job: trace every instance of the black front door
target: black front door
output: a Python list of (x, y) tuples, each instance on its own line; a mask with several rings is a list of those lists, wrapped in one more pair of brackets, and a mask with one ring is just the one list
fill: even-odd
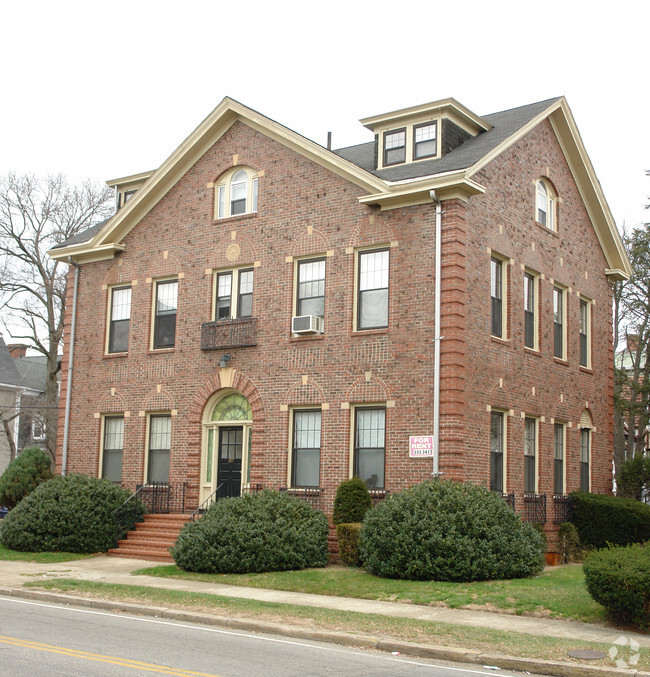
[(219, 427), (219, 436), (218, 476), (217, 481), (219, 489), (218, 498), (240, 496), (241, 486), (241, 475), (243, 431), (243, 427)]

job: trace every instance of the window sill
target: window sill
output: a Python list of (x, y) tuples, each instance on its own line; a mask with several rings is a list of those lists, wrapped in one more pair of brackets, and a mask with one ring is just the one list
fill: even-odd
[(524, 346), (524, 352), (531, 355), (537, 357), (541, 357), (542, 356), (540, 350), (538, 349), (531, 348)]
[(555, 237), (559, 237), (559, 234), (557, 230), (551, 229), (535, 220), (535, 225), (537, 226), (545, 232), (554, 235)]
[(491, 342), (506, 346), (510, 346), (512, 344), (511, 343), (510, 339), (505, 339), (492, 335), (490, 337)]
[(236, 215), (232, 215), (227, 217), (215, 218), (213, 222), (218, 223), (228, 222), (234, 220), (246, 220), (251, 219), (257, 217), (259, 212), (251, 212), (249, 213), (240, 214)]
[(292, 342), (298, 343), (308, 341), (318, 340), (322, 340), (326, 337), (324, 333), (321, 334), (291, 335), (290, 340)]
[(124, 351), (126, 352), (107, 353), (103, 355), (103, 359), (108, 359), (125, 358), (129, 356), (129, 351)]
[(556, 364), (560, 364), (568, 367), (569, 366), (569, 362), (566, 359), (560, 358), (554, 356), (554, 361)]
[(386, 327), (385, 328), (365, 329), (356, 329), (351, 332), (351, 336), (363, 336), (381, 334), (387, 334), (390, 328)]
[(146, 354), (153, 355), (164, 354), (168, 353), (172, 353), (175, 351), (175, 347), (172, 347), (168, 348), (163, 348), (149, 349)]
[(589, 367), (586, 367), (582, 365), (579, 366), (580, 372), (590, 374), (594, 374), (593, 368)]

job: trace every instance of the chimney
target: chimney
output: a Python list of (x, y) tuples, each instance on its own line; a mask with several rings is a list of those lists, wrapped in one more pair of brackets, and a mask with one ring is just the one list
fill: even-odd
[(10, 353), (11, 357), (17, 359), (26, 357), (26, 351), (28, 346), (24, 344), (8, 344), (7, 347)]

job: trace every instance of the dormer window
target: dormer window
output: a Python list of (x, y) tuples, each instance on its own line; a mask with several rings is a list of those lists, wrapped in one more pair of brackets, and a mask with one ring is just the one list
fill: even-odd
[(384, 152), (383, 165), (386, 166), (405, 162), (406, 158), (406, 128), (392, 131), (384, 133)]
[(436, 156), (437, 154), (437, 122), (433, 122), (425, 124), (414, 126), (414, 139), (413, 156), (415, 160)]
[(257, 212), (257, 203), (258, 181), (256, 173), (249, 168), (237, 168), (225, 174), (216, 186), (216, 218), (223, 218)]
[(556, 197), (550, 185), (547, 181), (540, 179), (537, 183), (536, 212), (536, 221), (550, 230), (556, 230)]

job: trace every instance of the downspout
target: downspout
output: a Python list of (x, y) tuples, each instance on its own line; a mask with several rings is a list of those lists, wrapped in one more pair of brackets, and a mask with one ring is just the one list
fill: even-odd
[(440, 431), (440, 350), (441, 336), (440, 332), (441, 310), (441, 251), (442, 247), (441, 236), (441, 229), (442, 209), (440, 201), (437, 196), (435, 190), (430, 190), (430, 197), (436, 204), (435, 227), (435, 285), (434, 308), (434, 398), (433, 425), (433, 465), (432, 476), (438, 478), (441, 474), (439, 468)]
[(71, 402), (71, 392), (73, 368), (74, 349), (76, 326), (76, 311), (78, 291), (79, 271), (79, 265), (73, 261), (71, 257), (68, 257), (68, 263), (75, 267), (75, 274), (73, 292), (72, 316), (69, 343), (70, 344), (66, 396), (64, 426), (61, 472), (64, 477), (67, 471), (67, 461)]

